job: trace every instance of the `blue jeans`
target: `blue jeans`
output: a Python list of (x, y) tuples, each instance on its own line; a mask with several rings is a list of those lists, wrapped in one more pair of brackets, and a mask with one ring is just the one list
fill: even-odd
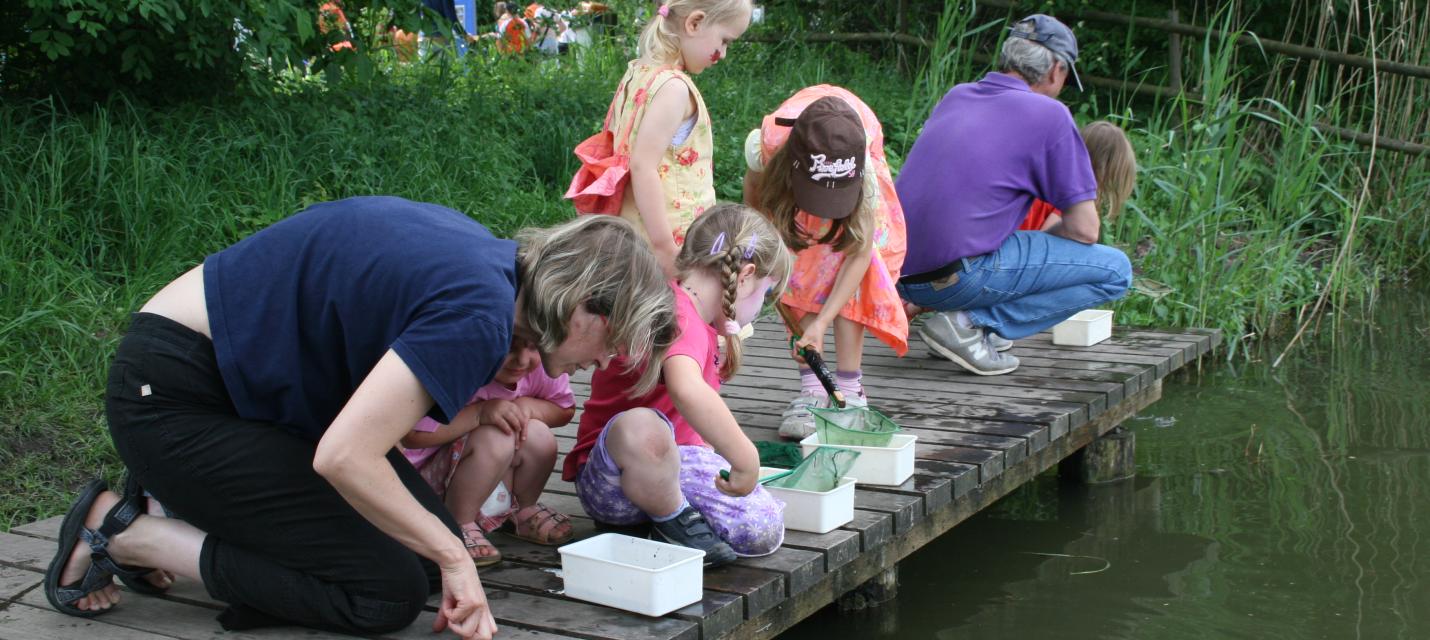
[(1087, 245), (1043, 232), (1019, 231), (1009, 236), (1000, 247), (991, 253), (964, 259), (964, 267), (953, 284), (940, 279), (929, 283), (897, 285), (900, 296), (916, 305), (940, 311), (964, 310), (976, 325), (989, 329), (1006, 339), (1018, 339), (1043, 331), (1080, 311), (1123, 296), (1131, 284), (1131, 265), (1126, 255), (1120, 250), (1101, 244)]

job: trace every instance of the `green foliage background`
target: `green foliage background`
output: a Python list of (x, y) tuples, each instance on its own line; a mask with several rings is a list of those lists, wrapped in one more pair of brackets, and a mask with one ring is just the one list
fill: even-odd
[[(119, 468), (104, 427), (101, 398), (107, 362), (131, 312), (164, 284), (211, 253), (314, 202), (376, 192), (435, 202), (467, 212), (500, 234), (566, 219), (572, 211), (560, 197), (575, 167), (571, 148), (597, 129), (613, 87), (630, 56), (643, 1), (617, 2), (621, 25), (591, 48), (560, 58), (506, 58), (480, 46), (463, 59), (432, 48), (416, 63), (401, 63), (379, 35), (410, 17), (386, 11), (393, 3), (347, 3), (360, 46), (349, 58), (325, 53), (327, 42), (301, 31), (313, 21), (304, 2), (213, 2), (211, 18), (184, 2), (184, 21), (165, 11), (105, 24), (107, 35), (57, 51), (64, 30), (89, 28), (68, 11), (111, 6), (110, 0), (27, 0), (0, 8), (0, 340), (0, 482), (13, 489), (0, 494), (0, 530), (60, 512), (76, 483), (99, 471), (116, 480)], [(1140, 159), (1139, 185), (1127, 212), (1105, 230), (1107, 240), (1132, 254), (1143, 287), (1115, 306), (1122, 324), (1222, 327), (1234, 359), (1253, 336), (1286, 335), (1322, 292), (1331, 290), (1333, 310), (1372, 303), (1384, 286), (1424, 273), (1430, 226), (1423, 211), (1430, 184), (1425, 157), (1391, 155), (1331, 138), (1314, 127), (1319, 121), (1363, 129), (1376, 122), (1404, 138), (1426, 142), (1425, 110), (1407, 109), (1429, 86), (1351, 73), (1325, 66), (1290, 65), (1220, 39), (1185, 41), (1186, 82), (1198, 99), (1150, 100), (1122, 90), (1064, 94), (1079, 121), (1110, 118), (1128, 130)], [(878, 43), (813, 44), (802, 41), (809, 32), (890, 31), (894, 2), (831, 2), (770, 2), (767, 20), (732, 47), (730, 58), (697, 78), (715, 122), (717, 191), (723, 199), (739, 199), (743, 135), (769, 110), (800, 87), (827, 81), (853, 89), (882, 117), (889, 155), (897, 170), (931, 108), (952, 84), (977, 78), (988, 68), (974, 56), (994, 49), (1009, 11), (958, 3), (908, 2), (907, 31), (934, 42), (932, 50)], [(1084, 74), (1165, 83), (1165, 35), (1079, 22)], [(1370, 33), (1392, 43), (1408, 23), (1423, 31), (1427, 22), (1407, 4), (1399, 20), (1338, 25), (1325, 36), (1352, 49)], [(1278, 4), (1260, 11), (1232, 2), (1223, 14), (1188, 8), (1190, 16), (1229, 28), (1303, 21)], [(247, 40), (268, 47), (231, 49), (232, 10), (268, 12), (240, 22), (259, 26)], [(157, 53), (147, 77), (114, 49), (136, 38)], [(1164, 15), (1168, 2), (1134, 5), (1144, 15)], [(1051, 12), (1076, 10), (1078, 2), (1048, 2)], [(1396, 54), (1424, 63), (1427, 48)], [(1132, 11), (1131, 1), (1098, 8)], [(191, 51), (187, 59), (156, 52)], [(41, 27), (52, 34), (27, 43)]]

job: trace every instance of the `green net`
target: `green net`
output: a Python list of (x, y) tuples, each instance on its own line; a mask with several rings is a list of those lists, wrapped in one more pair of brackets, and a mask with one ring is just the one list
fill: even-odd
[(766, 441), (755, 441), (754, 444), (758, 452), (761, 466), (766, 467), (776, 467), (786, 469), (797, 466), (802, 461), (802, 454), (800, 446), (796, 443), (789, 443)]
[(866, 407), (856, 408), (810, 408), (815, 417), (816, 429), (821, 444), (883, 447), (888, 445), (894, 434), (901, 428), (884, 414)]
[(763, 483), (767, 486), (816, 492), (827, 492), (836, 487), (839, 481), (848, 471), (860, 454), (854, 451), (829, 447), (818, 447), (810, 455), (805, 457), (797, 466), (786, 474)]

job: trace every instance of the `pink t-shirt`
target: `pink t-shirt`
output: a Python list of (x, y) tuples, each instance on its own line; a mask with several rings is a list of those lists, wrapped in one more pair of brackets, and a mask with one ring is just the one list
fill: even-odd
[[(633, 399), (625, 392), (637, 382), (642, 372), (635, 371), (628, 375), (623, 373), (625, 362), (618, 360), (593, 375), (591, 382), (591, 397), (585, 404), (578, 428), (577, 443), (566, 457), (563, 467), (563, 480), (572, 481), (586, 460), (600, 433), (612, 417), (628, 409), (646, 407), (662, 411), (674, 425), (676, 444), (702, 446), (705, 442), (675, 407), (663, 380), (648, 394)], [(720, 337), (716, 329), (701, 319), (689, 295), (673, 281), (669, 284), (675, 290), (677, 322), (680, 334), (666, 354), (665, 359), (681, 355), (693, 358), (700, 366), (703, 378), (717, 392), (720, 386), (718, 359)]]
[[(548, 401), (562, 408), (574, 407), (574, 396), (569, 384), (569, 375), (563, 374), (556, 378), (550, 378), (540, 366), (519, 380), (514, 389), (510, 389), (498, 382), (492, 382), (480, 388), (468, 403), (468, 405), (492, 399), (513, 400), (523, 397), (529, 397)], [(405, 449), (403, 453), (414, 466), (421, 467), (440, 447)], [(412, 429), (419, 432), (434, 432), (443, 424), (429, 417), (424, 417)]]

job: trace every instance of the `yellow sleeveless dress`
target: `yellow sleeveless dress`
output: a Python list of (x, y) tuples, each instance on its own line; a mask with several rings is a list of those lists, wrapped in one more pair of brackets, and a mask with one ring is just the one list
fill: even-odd
[[(668, 147), (657, 170), (665, 197), (665, 209), (676, 245), (682, 246), (686, 231), (695, 217), (715, 204), (716, 198), (713, 180), (713, 138), (710, 118), (702, 96), (689, 76), (677, 67), (656, 64), (638, 59), (630, 63), (621, 84), (635, 89), (624, 97), (611, 119), (612, 123), (631, 122), (630, 141), (636, 138), (645, 109), (650, 100), (667, 81), (680, 81), (686, 84), (696, 103), (696, 121), (688, 137), (679, 145)], [(634, 224), (644, 237), (645, 231), (640, 214), (636, 208), (633, 190), (627, 186), (620, 215)], [(614, 139), (621, 140), (623, 131), (612, 131)], [(629, 144), (616, 152), (629, 155)]]

